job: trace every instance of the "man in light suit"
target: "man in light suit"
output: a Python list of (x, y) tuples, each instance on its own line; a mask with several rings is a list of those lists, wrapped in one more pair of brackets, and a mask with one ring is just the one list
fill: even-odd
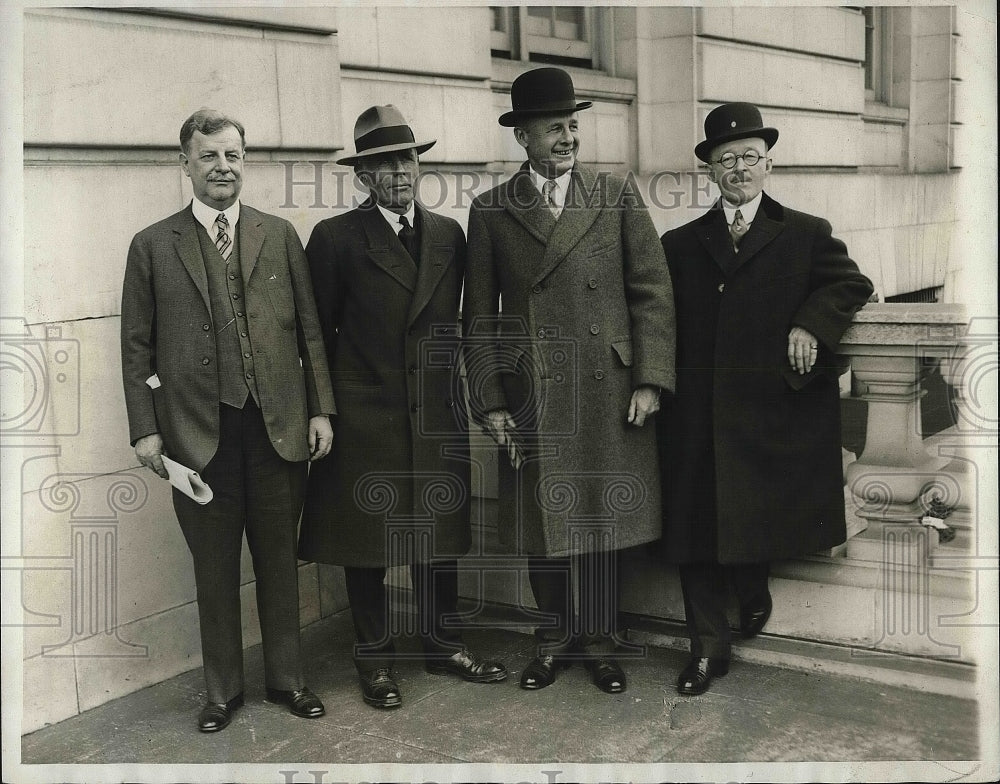
[(245, 153), (245, 131), (239, 122), (211, 109), (198, 110), (182, 124), (180, 165), (192, 183), (194, 199), (185, 209), (137, 233), (130, 246), (123, 287), (121, 329), (123, 378), (131, 441), (141, 464), (167, 479), (162, 455), (200, 473), (215, 495), (206, 506), (173, 489), (173, 506), (194, 561), (207, 700), (197, 719), (202, 732), (223, 730), (244, 700), (240, 598), (240, 557), (244, 529), (253, 559), (264, 656), (267, 700), (287, 705), (294, 715), (310, 719), (324, 714), (323, 703), (304, 685), (300, 661), (296, 534), (309, 461), (323, 457), (330, 449), (332, 433), (328, 417), (335, 409), (306, 259), (294, 229), (287, 221), (255, 210), (239, 202)]
[(337, 161), (352, 166), (370, 196), (360, 207), (317, 224), (306, 247), (337, 402), (336, 437), (331, 458), (315, 466), (310, 474), (300, 542), (302, 558), (343, 566), (357, 640), (355, 659), (365, 703), (380, 709), (400, 707), (403, 698), (391, 672), (395, 655), (385, 583), (386, 567), (408, 564), (413, 587), (426, 669), (433, 674), (452, 674), (474, 683), (499, 682), (508, 676), (503, 664), (478, 657), (464, 646), (459, 630), (447, 620), (457, 614), (458, 588), (457, 558), (470, 549), (470, 475), (467, 413), (458, 383), (458, 308), (466, 257), (465, 235), (455, 220), (430, 212), (414, 199), (420, 157), (435, 141), (417, 141), (398, 108), (374, 105), (359, 116), (354, 131), (356, 154)]
[(771, 150), (779, 137), (777, 129), (764, 126), (758, 108), (745, 102), (720, 105), (705, 117), (705, 139), (695, 147), (721, 197), (705, 215), (663, 235), (662, 242), (674, 282), (678, 334), (676, 394), (666, 403), (659, 419), (664, 489), (664, 549), (666, 560), (679, 564), (692, 657), (676, 682), (679, 693), (693, 695), (708, 689), (713, 678), (728, 673), (731, 636), (726, 610), (732, 592), (740, 607), (739, 633), (746, 639), (759, 633), (771, 615), (772, 601), (768, 586), (768, 561), (816, 552), (845, 541), (837, 346), (856, 311), (865, 304), (873, 289), (826, 220), (785, 208), (762, 190), (772, 167)]
[[(630, 180), (594, 172), (576, 162), (579, 149), (578, 113), (592, 104), (577, 101), (570, 75), (558, 68), (538, 68), (519, 75), (511, 89), (512, 110), (498, 118), (527, 152), (528, 161), (505, 183), (475, 199), (470, 211), (464, 322), (470, 394), (474, 414), (503, 451), (500, 461), (500, 536), (517, 554), (528, 556), (529, 581), (543, 621), (537, 629), (538, 653), (522, 672), (521, 688), (539, 689), (552, 685), (559, 667), (582, 658), (596, 686), (609, 694), (626, 690), (626, 675), (615, 660), (619, 578), (617, 552), (659, 538), (661, 530), (659, 480), (655, 434), (648, 418), (658, 410), (660, 391), (674, 386), (673, 303), (669, 273), (649, 215)], [(574, 581), (579, 600), (578, 615), (573, 608)]]

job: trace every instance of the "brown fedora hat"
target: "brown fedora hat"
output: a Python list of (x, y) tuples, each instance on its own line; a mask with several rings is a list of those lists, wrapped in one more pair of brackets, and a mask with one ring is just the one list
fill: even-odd
[(572, 79), (566, 71), (553, 67), (544, 67), (531, 70), (521, 74), (513, 82), (511, 88), (512, 110), (501, 115), (498, 121), (501, 126), (512, 127), (524, 118), (546, 114), (570, 113), (592, 107), (592, 102), (577, 102)]
[(395, 106), (389, 104), (382, 106), (373, 106), (363, 112), (358, 118), (354, 128), (355, 154), (338, 160), (337, 164), (354, 165), (362, 158), (387, 153), (411, 149), (415, 149), (419, 155), (436, 144), (436, 140), (416, 142), (412, 131), (401, 113)]
[(774, 127), (764, 127), (759, 109), (751, 103), (736, 102), (721, 105), (712, 110), (706, 117), (704, 124), (706, 139), (695, 146), (695, 153), (698, 158), (707, 163), (712, 149), (720, 144), (740, 139), (754, 137), (763, 139), (770, 150), (778, 139), (779, 132)]

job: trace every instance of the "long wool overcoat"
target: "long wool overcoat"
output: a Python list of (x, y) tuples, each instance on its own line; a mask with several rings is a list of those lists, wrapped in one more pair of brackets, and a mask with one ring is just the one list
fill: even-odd
[(410, 562), (416, 558), (458, 556), (470, 547), (468, 435), (467, 414), (458, 384), (460, 338), (457, 323), (461, 285), (465, 263), (465, 238), (459, 223), (416, 206), (420, 238), (420, 263), (416, 266), (383, 216), (370, 200), (357, 209), (317, 224), (306, 248), (327, 353), (337, 410), (331, 454), (311, 465), (298, 551), (303, 559), (341, 565), (375, 567)]
[[(756, 217), (735, 253), (723, 211), (718, 204), (702, 217), (663, 235), (662, 242), (672, 275), (677, 311), (677, 394), (664, 402), (659, 427), (664, 477), (664, 553), (671, 562), (756, 562), (810, 553), (845, 541), (837, 347), (855, 312), (865, 304), (873, 289), (824, 219), (787, 209), (764, 194)], [(818, 338), (817, 365), (802, 377), (790, 367), (787, 357), (788, 332), (797, 325)]]
[(475, 199), (469, 217), (469, 257), (464, 306), (465, 352), (473, 417), (481, 420), (490, 409), (508, 409), (517, 424), (517, 441), (527, 460), (515, 471), (504, 449), (500, 453), (500, 539), (519, 553), (555, 556), (601, 549), (619, 549), (658, 539), (661, 530), (659, 472), (653, 421), (638, 429), (625, 420), (633, 389), (644, 383), (671, 390), (674, 383), (674, 316), (669, 273), (652, 222), (632, 182), (575, 166), (561, 216), (556, 220), (542, 202), (525, 166), (505, 183)]

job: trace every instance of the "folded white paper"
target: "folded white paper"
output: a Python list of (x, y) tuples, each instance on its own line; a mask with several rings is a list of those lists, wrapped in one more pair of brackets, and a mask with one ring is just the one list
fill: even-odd
[(198, 473), (165, 456), (161, 456), (164, 466), (168, 473), (170, 483), (187, 496), (198, 503), (203, 505), (209, 503), (213, 498), (213, 491), (201, 478)]
[(160, 387), (161, 383), (158, 375), (154, 373), (154, 374), (147, 378), (145, 382), (150, 389), (156, 389)]

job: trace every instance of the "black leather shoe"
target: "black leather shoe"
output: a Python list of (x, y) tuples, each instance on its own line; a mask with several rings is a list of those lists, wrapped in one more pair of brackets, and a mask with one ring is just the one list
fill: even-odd
[(479, 683), (497, 682), (505, 680), (508, 674), (506, 668), (499, 662), (481, 659), (471, 652), (464, 648), (448, 658), (436, 660), (426, 660), (425, 667), (427, 672), (440, 675), (455, 674), (470, 682)]
[(624, 672), (614, 659), (607, 658), (586, 661), (586, 667), (591, 673), (594, 684), (603, 691), (610, 694), (620, 693), (626, 690), (627, 684)]
[(387, 709), (400, 707), (402, 703), (400, 691), (398, 686), (392, 677), (390, 668), (378, 668), (359, 676), (361, 681), (363, 698), (366, 703), (380, 709)]
[(197, 722), (199, 731), (207, 733), (219, 731), (228, 726), (236, 709), (244, 705), (244, 698), (242, 692), (225, 703), (217, 703), (209, 702), (204, 705), (199, 714)]
[(520, 687), (529, 690), (536, 690), (544, 688), (555, 682), (558, 668), (565, 668), (569, 666), (568, 662), (559, 659), (552, 655), (543, 655), (535, 658), (527, 665), (522, 673), (520, 681)]
[(304, 687), (300, 689), (288, 691), (266, 688), (266, 698), (268, 702), (286, 705), (294, 716), (304, 718), (317, 718), (325, 715), (325, 707), (318, 697), (307, 688)]
[(745, 639), (749, 639), (758, 635), (768, 621), (772, 611), (772, 598), (769, 592), (764, 596), (762, 601), (753, 602), (740, 608), (740, 634)]
[(721, 677), (728, 673), (729, 665), (729, 660), (702, 657), (692, 659), (678, 677), (677, 690), (680, 694), (691, 695), (698, 695), (704, 693), (709, 687), (713, 677)]

